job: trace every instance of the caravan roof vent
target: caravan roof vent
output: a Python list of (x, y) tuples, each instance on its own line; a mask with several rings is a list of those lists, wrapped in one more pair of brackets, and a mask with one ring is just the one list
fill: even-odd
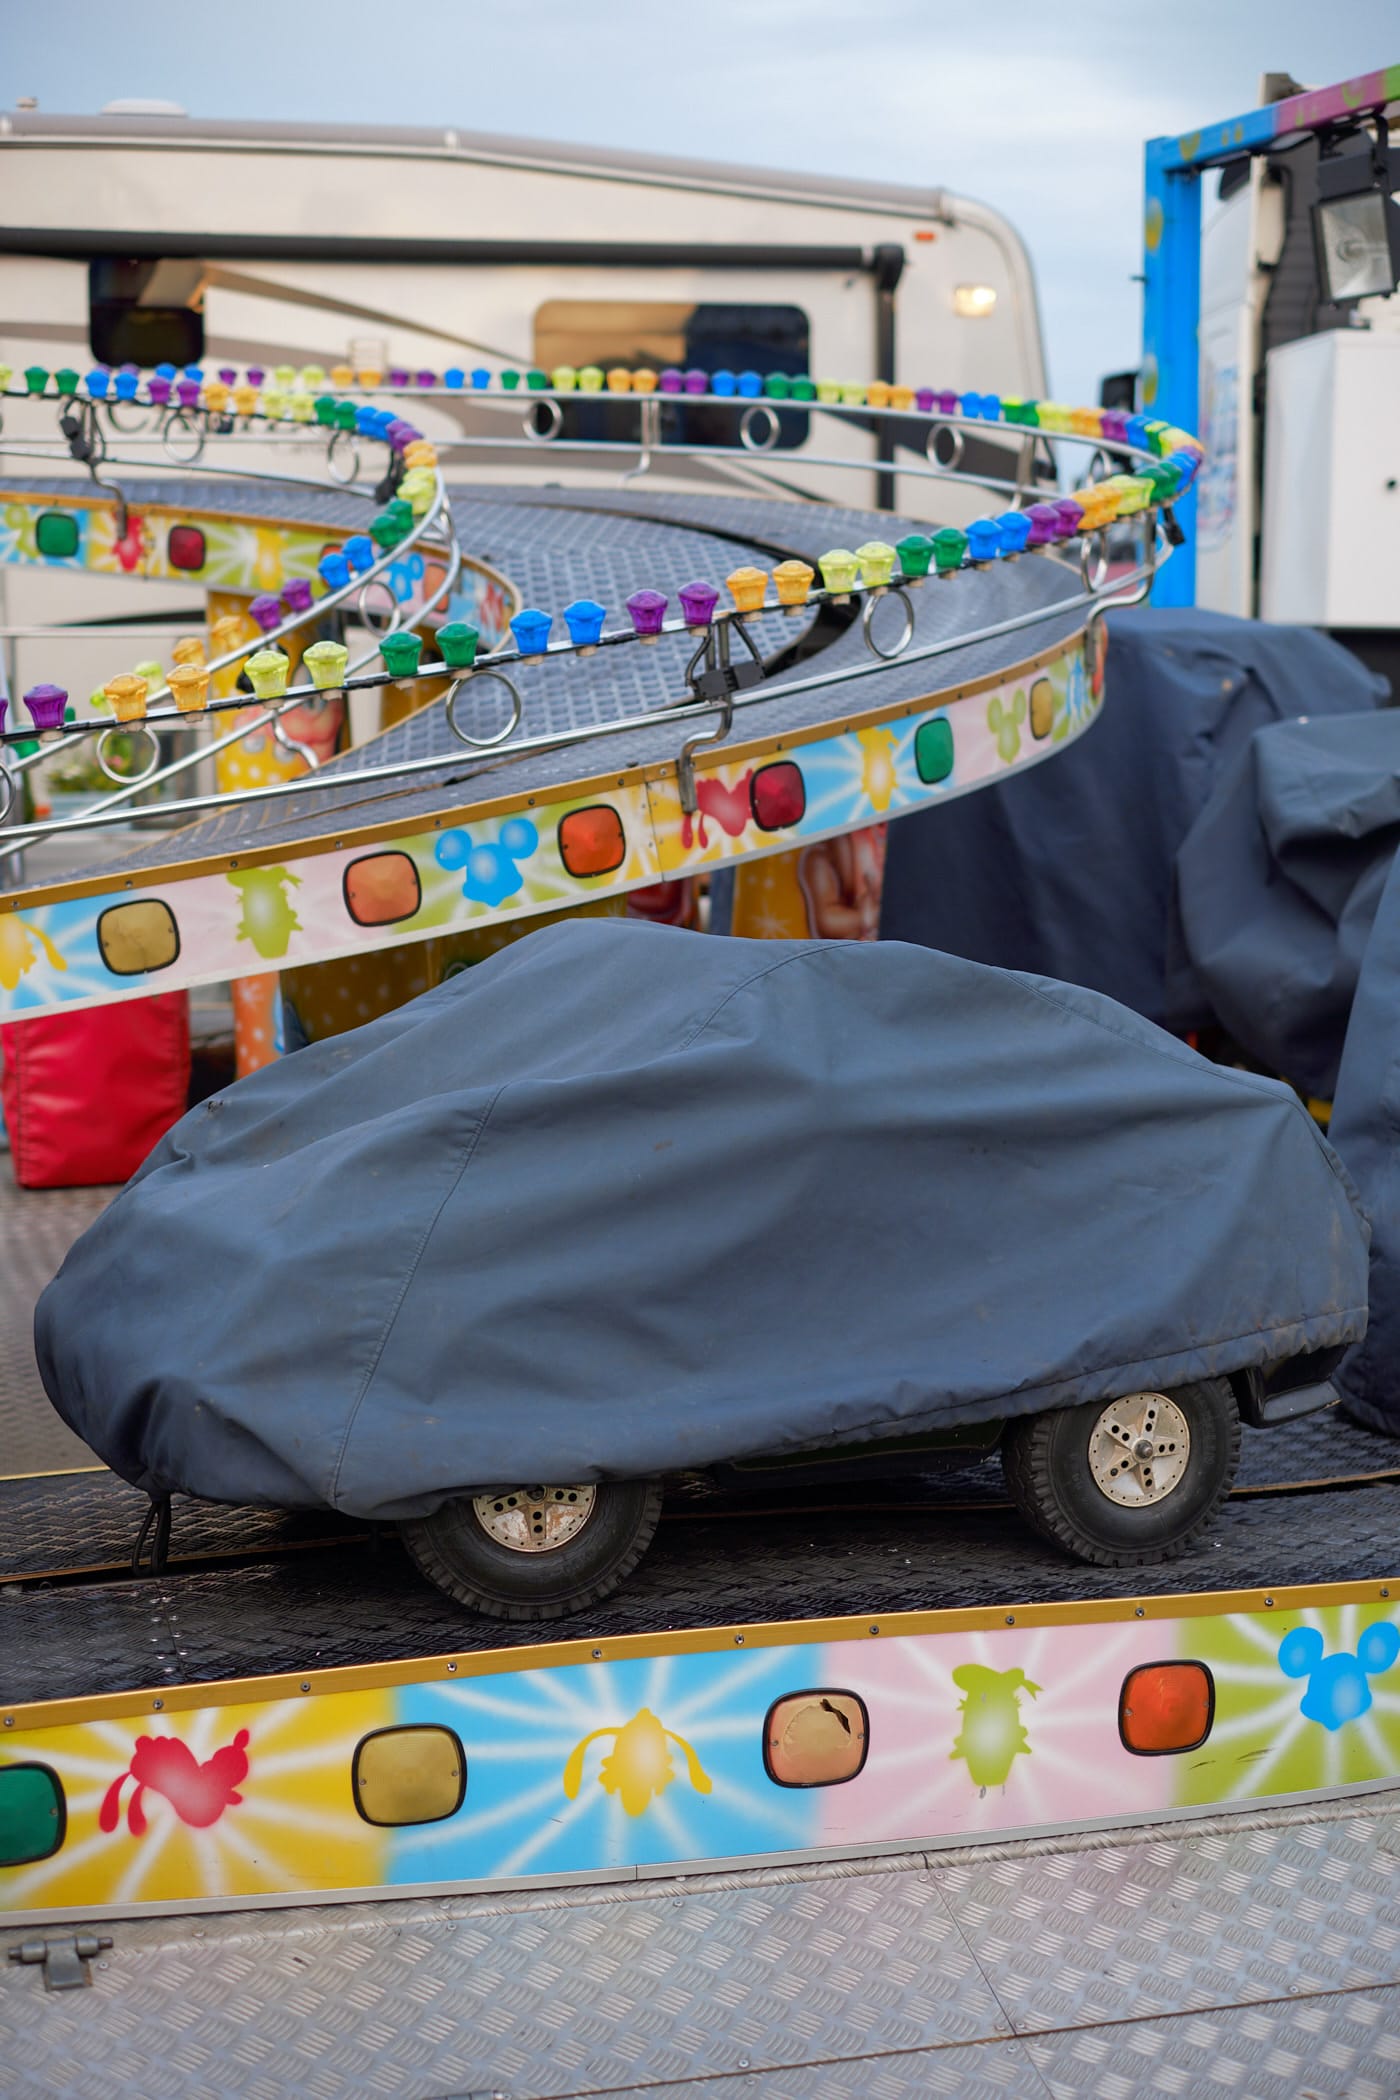
[(173, 117), (188, 117), (189, 113), (185, 108), (171, 101), (151, 98), (126, 98), (112, 101), (102, 107), (100, 115), (139, 115)]

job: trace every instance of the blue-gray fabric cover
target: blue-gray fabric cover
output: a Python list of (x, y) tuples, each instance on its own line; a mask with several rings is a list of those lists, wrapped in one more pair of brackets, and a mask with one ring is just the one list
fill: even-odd
[(1344, 648), (1325, 635), (1199, 611), (1142, 609), (1110, 614), (1104, 709), (1089, 732), (1046, 764), (939, 808), (904, 817), (889, 828), (881, 933), (886, 937), (922, 943), (992, 965), (1035, 971), (1104, 992), (1160, 1024), (1184, 1032), (1215, 1019), (1211, 998), (1179, 949), (1167, 957), (1176, 853), (1226, 767), (1263, 726), (1305, 713), (1315, 718), (1382, 707), (1389, 688)]
[(138, 1485), (245, 1503), (330, 1506), (369, 1519), (425, 1513), (464, 1486), (651, 1475), (747, 1455), (1036, 1409), (1184, 1381), (1350, 1341), (1365, 1327), (1366, 1235), (1340, 1167), (1295, 1097), (1277, 1083), (1217, 1068), (1123, 1009), (1084, 991), (898, 944), (744, 942), (602, 919), (562, 923), (533, 935), (391, 1015), (271, 1064), (186, 1116), (70, 1254), (36, 1309), (37, 1355), (51, 1400), (101, 1457)]
[(1400, 710), (1286, 721), (1256, 731), (1230, 761), (1177, 855), (1177, 917), (1172, 954), (1201, 986), (1216, 1018), (1248, 1054), (1310, 1094), (1332, 1097), (1363, 956), (1400, 837)]
[(1400, 864), (1392, 859), (1362, 963), (1337, 1083), (1331, 1125), (1334, 1142), (1344, 1158), (1371, 1218), (1370, 1325), (1364, 1343), (1347, 1354), (1337, 1380), (1345, 1408), (1353, 1415), (1392, 1436), (1400, 1436)]

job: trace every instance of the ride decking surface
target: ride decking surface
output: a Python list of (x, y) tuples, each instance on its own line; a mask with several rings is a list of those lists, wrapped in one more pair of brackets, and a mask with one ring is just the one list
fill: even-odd
[(1247, 1436), (1239, 1487), (1208, 1534), (1177, 1561), (1131, 1571), (1084, 1569), (1035, 1538), (1007, 1506), (995, 1459), (944, 1472), (817, 1489), (758, 1483), (741, 1497), (699, 1488), (673, 1493), (657, 1540), (622, 1592), (587, 1612), (535, 1630), (473, 1618), (425, 1583), (391, 1532), (326, 1514), (252, 1511), (177, 1499), (167, 1571), (132, 1579), (126, 1569), (147, 1500), (96, 1463), (53, 1413), (40, 1387), (29, 1335), (34, 1297), (110, 1192), (22, 1193), (0, 1182), (0, 1264), (11, 1283), (0, 1305), (0, 1435), (7, 1458), (0, 1484), (0, 1697), (7, 1704), (511, 1646), (534, 1637), (565, 1639), (921, 1610), (1390, 1578), (1400, 1517), (1400, 1446), (1328, 1414)]

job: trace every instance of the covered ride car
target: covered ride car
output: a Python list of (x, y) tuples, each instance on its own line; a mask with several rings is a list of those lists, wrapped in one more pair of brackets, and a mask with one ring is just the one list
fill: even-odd
[(1041, 1530), (1087, 1560), (1133, 1564), (1179, 1550), (1212, 1517), (1236, 1469), (1242, 1412), (1255, 1421), (1331, 1398), (1321, 1378), (1366, 1325), (1367, 1238), (1343, 1170), (1295, 1096), (1279, 1083), (1216, 1066), (1099, 994), (897, 943), (748, 942), (612, 920), (574, 920), (540, 931), (386, 1017), (283, 1058), (192, 1110), (73, 1249), (36, 1309), (38, 1363), (58, 1411), (119, 1474), (147, 1490), (396, 1521), (421, 1568), (458, 1598), (504, 1617), (550, 1617), (606, 1594), (635, 1564), (656, 1526), (662, 1479), (736, 1462), (1002, 1422), (1012, 1497)]

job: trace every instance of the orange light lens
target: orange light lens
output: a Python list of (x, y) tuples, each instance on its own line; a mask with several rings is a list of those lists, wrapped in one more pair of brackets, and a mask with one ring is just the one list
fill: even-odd
[(1214, 1710), (1214, 1682), (1208, 1666), (1194, 1661), (1151, 1663), (1129, 1672), (1120, 1694), (1119, 1717), (1120, 1735), (1125, 1748), (1136, 1755), (1156, 1755), (1186, 1752), (1202, 1746), (1210, 1733)]

